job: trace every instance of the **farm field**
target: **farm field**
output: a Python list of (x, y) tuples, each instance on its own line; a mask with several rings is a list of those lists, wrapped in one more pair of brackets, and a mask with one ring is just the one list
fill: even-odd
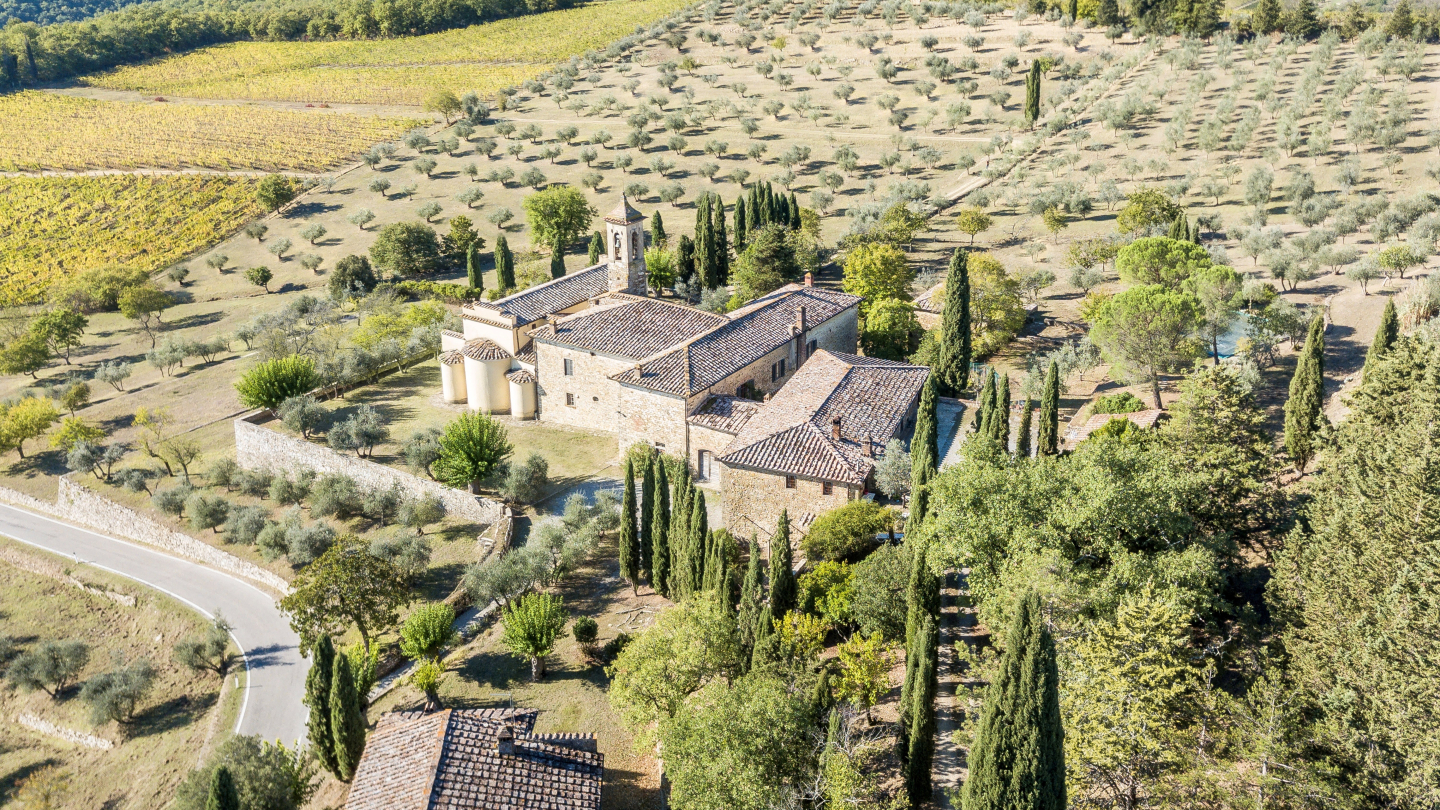
[(473, 91), (485, 96), (531, 77), (543, 65), (558, 62), (604, 46), (690, 4), (685, 0), (608, 0), (577, 8), (515, 18), (425, 36), (368, 41), (232, 43), (84, 78), (79, 83), (96, 87), (203, 98), (235, 98), (420, 105), (434, 91), (445, 88), (459, 94)]
[(260, 211), (255, 199), (255, 180), (238, 178), (173, 176), (167, 177), (107, 176), (58, 178), (0, 178), (0, 221), (7, 224), (0, 232), (0, 305), (10, 306), (38, 301), (50, 284), (68, 272), (111, 265), (127, 265), (148, 270), (158, 270), (224, 237)]
[(135, 103), (102, 101), (31, 91), (0, 96), (0, 132), (26, 132), (26, 137), (0, 138), (0, 171), (200, 168), (217, 170), (322, 171), (383, 141), (391, 140), (426, 121), (418, 120), (269, 110), (262, 107), (179, 104), (163, 102)]

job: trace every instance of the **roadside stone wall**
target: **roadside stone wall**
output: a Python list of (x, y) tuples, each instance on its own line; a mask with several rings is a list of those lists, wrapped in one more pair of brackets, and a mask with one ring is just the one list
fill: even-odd
[(134, 510), (110, 500), (65, 477), (59, 478), (56, 502), (48, 503), (16, 491), (0, 487), (0, 501), (32, 511), (53, 516), (105, 533), (159, 549), (179, 557), (197, 561), (226, 572), (251, 580), (281, 594), (288, 593), (290, 585), (277, 575), (189, 536), (173, 530), (161, 523)]
[(510, 519), (508, 507), (499, 502), (483, 498), (374, 462), (338, 453), (326, 447), (275, 431), (256, 423), (263, 416), (255, 414), (235, 419), (234, 426), (237, 465), (245, 469), (264, 469), (272, 472), (290, 474), (303, 467), (322, 473), (344, 474), (351, 477), (363, 488), (382, 489), (395, 485), (410, 496), (436, 496), (443, 502), (449, 515), (488, 526)]
[(61, 727), (32, 714), (22, 713), (16, 717), (18, 724), (44, 735), (61, 739), (77, 745), (100, 750), (110, 750), (115, 746), (110, 740), (76, 730)]

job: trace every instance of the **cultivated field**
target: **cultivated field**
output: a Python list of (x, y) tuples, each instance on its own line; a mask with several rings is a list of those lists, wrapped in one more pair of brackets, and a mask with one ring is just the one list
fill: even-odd
[(270, 110), (263, 107), (180, 104), (157, 101), (137, 103), (103, 101), (32, 91), (0, 96), (0, 132), (26, 133), (26, 137), (0, 138), (0, 171), (203, 168), (216, 170), (321, 171), (380, 142), (393, 139), (409, 129), (429, 123), (422, 120)]

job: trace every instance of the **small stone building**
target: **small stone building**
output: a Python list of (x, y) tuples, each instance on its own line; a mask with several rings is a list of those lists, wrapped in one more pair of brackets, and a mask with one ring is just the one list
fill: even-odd
[(523, 709), (452, 709), (432, 713), (394, 712), (382, 716), (371, 733), (353, 779), (346, 810), (498, 810), (599, 810), (604, 772), (604, 755), (599, 752), (594, 734), (533, 734), (538, 711)]

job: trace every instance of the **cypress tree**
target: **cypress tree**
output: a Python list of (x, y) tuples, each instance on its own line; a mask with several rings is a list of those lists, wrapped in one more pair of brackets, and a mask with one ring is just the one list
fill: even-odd
[(659, 453), (653, 453), (645, 466), (642, 479), (639, 532), (640, 538), (640, 566), (651, 579), (653, 588), (654, 571), (653, 532), (652, 534), (656, 495), (655, 466), (658, 461)]
[(1022, 459), (1029, 458), (1031, 454), (1032, 408), (1032, 401), (1028, 396), (1023, 399), (1022, 406), (1022, 412), (1016, 440), (1016, 457)]
[(938, 452), (937, 395), (939, 383), (934, 373), (927, 377), (922, 390), (919, 403), (917, 407), (916, 424), (911, 442), (911, 459), (912, 463), (911, 480), (912, 488), (927, 485), (937, 472), (939, 463)]
[(996, 389), (995, 402), (991, 417), (987, 417), (987, 424), (990, 428), (991, 435), (1002, 450), (1008, 451), (1010, 428), (1011, 394), (1008, 373), (999, 378)]
[(695, 276), (695, 241), (689, 236), (683, 235), (679, 238), (676, 254), (676, 273), (678, 278), (688, 283), (692, 282)]
[(1386, 34), (1391, 37), (1399, 39), (1410, 39), (1414, 33), (1414, 18), (1410, 0), (1399, 0), (1390, 15), (1385, 28)]
[(788, 224), (793, 231), (799, 231), (802, 224), (800, 209), (795, 193), (792, 191), (789, 196), (787, 216)]
[(691, 506), (689, 498), (689, 475), (684, 475), (674, 483), (674, 496), (672, 500), (672, 520), (668, 540), (671, 547), (671, 569), (666, 581), (670, 588), (672, 599), (679, 600), (688, 594), (691, 565), (688, 545), (689, 539), (689, 522)]
[(1032, 60), (1025, 86), (1026, 90), (1024, 112), (1025, 118), (1032, 129), (1040, 116), (1041, 81), (1041, 68), (1038, 60)]
[(1097, 23), (1101, 26), (1108, 27), (1116, 25), (1120, 25), (1123, 21), (1118, 4), (1118, 0), (1099, 0), (1096, 18)]
[(664, 227), (661, 210), (656, 210), (651, 219), (651, 244), (656, 247), (665, 247), (668, 242), (668, 236)]
[(703, 284), (706, 289), (712, 289), (719, 286), (719, 268), (713, 224), (710, 212), (711, 208), (711, 199), (707, 194), (698, 207), (697, 216), (697, 267), (703, 279)]
[(594, 266), (600, 263), (600, 259), (605, 253), (605, 248), (603, 236), (599, 230), (594, 230), (588, 244), (587, 253), (587, 267)]
[(730, 271), (730, 249), (723, 200), (716, 194), (713, 198), (714, 204), (712, 210), (714, 218), (713, 227), (717, 269), (717, 277), (722, 285), (727, 284)]
[(656, 502), (652, 518), (653, 566), (651, 574), (652, 586), (658, 594), (668, 597), (670, 593), (670, 576), (672, 569), (672, 554), (669, 542), (669, 529), (672, 518), (670, 512), (670, 494), (665, 465), (662, 458), (657, 457), (654, 487)]
[(331, 638), (323, 634), (312, 647), (310, 655), (312, 660), (306, 679), (305, 704), (309, 710), (308, 735), (311, 749), (324, 769), (340, 779), (340, 774), (335, 748), (335, 740), (331, 727), (331, 703), (330, 694), (335, 663), (335, 654)]
[(746, 205), (746, 229), (747, 236), (761, 226), (761, 203), (757, 185), (750, 188), (747, 193), (748, 201)]
[(929, 484), (916, 486), (912, 484), (912, 490), (909, 516), (906, 524), (916, 528), (907, 528), (907, 532), (916, 530), (925, 520), (928, 515)]
[(747, 566), (741, 589), (738, 624), (739, 639), (743, 649), (748, 652), (753, 650), (763, 599), (763, 580), (761, 570), (761, 556), (757, 539), (752, 536), (749, 546)]
[(220, 766), (213, 772), (205, 810), (240, 810), (241, 807), (237, 790), (228, 767)]
[(1386, 302), (1378, 328), (1367, 353), (1364, 367), (1367, 372), (1390, 351), (1399, 335), (1399, 325), (1397, 312), (1392, 299)]
[(1285, 405), (1284, 440), (1286, 451), (1295, 462), (1297, 471), (1303, 472), (1314, 453), (1315, 435), (1322, 424), (1324, 331), (1322, 318), (1317, 316), (1311, 322), (1308, 336), (1298, 360)]
[(753, 670), (766, 663), (772, 650), (774, 641), (774, 618), (771, 608), (767, 603), (761, 610), (756, 625), (755, 639), (751, 652), (750, 666)]
[(971, 774), (963, 789), (965, 810), (1065, 810), (1066, 798), (1063, 738), (1058, 695), (1058, 676), (1053, 639), (1045, 626), (1038, 596), (1032, 591), (1024, 598), (1010, 624), (997, 678), (987, 687), (980, 722), (970, 756)]
[(354, 675), (348, 655), (340, 654), (335, 656), (330, 694), (333, 745), (337, 766), (337, 774), (342, 781), (351, 781), (365, 746), (366, 728)]
[(18, 60), (3, 43), (0, 43), (0, 91), (8, 91), (17, 90), (19, 86)]
[(496, 265), (497, 285), (498, 290), (512, 290), (516, 285), (514, 270), (514, 258), (504, 234), (500, 233), (497, 237), (494, 256)]
[(775, 534), (771, 540), (769, 575), (770, 584), (769, 605), (772, 614), (778, 618), (782, 618), (789, 612), (795, 609), (798, 597), (798, 585), (794, 575), (788, 510), (782, 510)]
[(1260, 0), (1256, 12), (1252, 15), (1251, 22), (1252, 30), (1258, 34), (1269, 34), (1280, 30), (1282, 23), (1282, 14), (1283, 10), (1280, 0)]
[(831, 709), (829, 714), (826, 743), (827, 754), (832, 749), (838, 745), (840, 734), (842, 727), (842, 716), (838, 707)]
[(1037, 455), (1056, 455), (1058, 451), (1058, 416), (1059, 394), (1059, 376), (1058, 363), (1052, 360), (1044, 381), (1044, 388), (1040, 408), (1037, 442)]
[(477, 290), (483, 290), (483, 277), (479, 267), (477, 251), (475, 244), (472, 244), (467, 247), (466, 254), (466, 271), (468, 283), (471, 288)]
[(638, 595), (638, 584), (640, 577), (641, 560), (640, 539), (636, 524), (636, 491), (633, 460), (627, 458), (624, 490), (622, 499), (621, 520), (618, 551), (620, 571), (620, 575), (632, 584), (632, 593)]
[(563, 249), (558, 244), (553, 248), (550, 263), (550, 270), (552, 279), (558, 279), (566, 275), (566, 270), (564, 260)]
[(918, 657), (911, 695), (908, 732), (906, 736), (907, 750), (904, 762), (904, 767), (907, 796), (912, 807), (917, 807), (930, 800), (933, 788), (931, 775), (934, 751), (935, 721), (934, 702), (938, 684), (938, 634), (935, 617), (927, 615), (918, 633), (915, 646)]
[(977, 416), (975, 422), (975, 429), (979, 434), (987, 431), (987, 422), (993, 409), (995, 398), (995, 375), (992, 367), (982, 370), (983, 383), (977, 403)]
[(971, 359), (970, 306), (970, 289), (967, 254), (957, 248), (952, 254), (945, 282), (945, 299), (942, 311), (936, 361), (932, 374), (939, 376), (939, 394), (957, 398), (968, 385)]
[(688, 596), (701, 591), (705, 581), (705, 567), (709, 546), (708, 514), (704, 492), (692, 486), (692, 510), (690, 520), (690, 535), (688, 539), (690, 567)]
[(744, 250), (747, 233), (747, 216), (745, 201), (745, 195), (741, 194), (736, 200), (733, 213), (734, 219), (734, 246), (737, 254)]
[(928, 556), (929, 540), (919, 535), (907, 532), (906, 543), (909, 547), (910, 557), (910, 569), (907, 582), (906, 599), (906, 647), (913, 642), (915, 633), (925, 615), (932, 612), (931, 590), (935, 590), (938, 597), (938, 589), (931, 588), (935, 578), (928, 567)]
[(22, 38), (23, 48), (23, 53), (30, 85), (33, 86), (39, 83), (37, 64), (34, 52), (34, 48), (28, 37)]
[(1066, 5), (1066, 13), (1072, 21), (1078, 21), (1078, 0), (1070, 0)]

